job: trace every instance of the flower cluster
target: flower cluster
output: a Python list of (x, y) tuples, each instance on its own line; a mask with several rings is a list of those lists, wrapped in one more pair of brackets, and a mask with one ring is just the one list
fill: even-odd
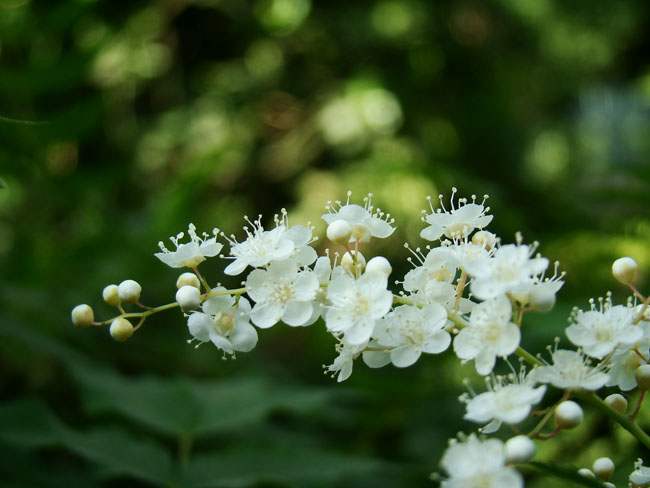
[[(140, 302), (142, 287), (132, 279), (104, 288), (103, 301), (118, 309), (117, 317), (96, 322), (92, 307), (81, 304), (72, 310), (72, 322), (78, 326), (109, 326), (110, 334), (119, 341), (127, 340), (153, 314), (178, 307), (183, 312), (192, 344), (212, 343), (226, 356), (249, 352), (258, 344), (258, 332), (281, 323), (294, 328), (323, 324), (334, 344), (335, 358), (324, 370), (340, 381), (348, 380), (359, 361), (371, 368), (412, 366), (426, 355), (452, 351), (462, 364), (470, 361), (476, 373), (484, 378), (486, 391), (476, 392), (467, 380), (468, 393), (459, 398), (466, 408), (465, 419), (479, 425), (479, 434), (462, 435), (451, 443), (442, 460), (443, 487), (488, 487), (513, 488), (523, 486), (523, 478), (513, 465), (530, 461), (536, 449), (533, 440), (543, 441), (581, 424), (583, 399), (595, 403), (649, 448), (650, 439), (634, 422), (650, 384), (650, 300), (636, 289), (637, 265), (631, 258), (621, 258), (613, 264), (613, 276), (634, 293), (626, 304), (614, 304), (611, 295), (590, 302), (588, 310), (573, 310), (565, 336), (577, 349), (549, 346), (550, 359), (532, 355), (520, 347), (526, 313), (550, 311), (563, 284), (564, 274), (537, 252), (538, 243), (525, 244), (520, 234), (510, 245), (486, 229), (493, 219), (485, 197), (460, 198), (454, 188), (448, 204), (441, 195), (437, 206), (432, 198), (422, 217), (424, 246), (405, 245), (411, 270), (388, 286), (393, 267), (384, 256), (365, 257), (373, 240), (389, 238), (395, 231), (394, 218), (374, 206), (371, 193), (360, 204), (352, 203), (350, 192), (346, 201), (328, 202), (322, 218), (327, 225), (328, 249), (319, 257), (312, 225), (292, 225), (284, 208), (267, 228), (261, 216), (245, 220), (243, 239), (215, 230), (199, 235), (194, 225), (170, 239), (175, 249), (170, 250), (162, 243), (156, 257), (172, 268), (186, 268), (176, 282), (175, 302), (151, 308)], [(223, 274), (242, 277), (242, 288), (232, 289), (209, 285), (198, 269), (205, 260), (218, 257), (225, 263)], [(534, 420), (530, 432), (504, 441), (484, 438), (505, 424), (519, 431)], [(639, 464), (629, 480), (633, 486), (650, 486), (649, 470)], [(614, 468), (603, 460), (588, 474), (607, 482)], [(637, 405), (629, 413), (626, 395), (639, 390)], [(606, 386), (620, 389), (603, 400), (594, 393)], [(510, 363), (513, 356), (528, 364), (516, 370)], [(496, 373), (503, 367), (509, 368), (505, 375)]]

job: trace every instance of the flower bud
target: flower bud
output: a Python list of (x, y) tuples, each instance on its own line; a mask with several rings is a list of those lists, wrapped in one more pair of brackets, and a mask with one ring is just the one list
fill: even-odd
[(180, 306), (183, 311), (187, 311), (197, 309), (200, 305), (200, 293), (199, 289), (193, 286), (186, 285), (181, 287), (176, 294), (176, 301)]
[(176, 281), (176, 285), (177, 289), (181, 289), (184, 286), (191, 286), (200, 289), (200, 282), (198, 278), (194, 273), (190, 272), (185, 272), (180, 275)]
[(650, 364), (643, 364), (637, 368), (635, 372), (635, 376), (639, 389), (645, 391), (650, 389)]
[(368, 261), (366, 265), (365, 272), (368, 273), (379, 273), (384, 275), (387, 277), (391, 274), (392, 268), (389, 261), (385, 257), (379, 256), (375, 256)]
[(330, 241), (334, 242), (343, 243), (347, 243), (349, 240), (353, 230), (351, 225), (347, 221), (343, 220), (336, 220), (328, 225), (326, 232), (327, 237)]
[(603, 484), (604, 488), (616, 488), (616, 487), (613, 483), (605, 481)]
[(142, 290), (141, 286), (138, 282), (129, 279), (121, 282), (118, 287), (118, 291), (119, 297), (123, 302), (132, 303), (136, 303), (139, 301), (141, 292)]
[(114, 340), (119, 342), (123, 342), (130, 338), (133, 334), (134, 328), (130, 321), (122, 317), (116, 317), (112, 322), (110, 326), (110, 334)]
[(583, 410), (577, 403), (568, 400), (562, 402), (556, 407), (555, 414), (555, 420), (556, 426), (560, 429), (571, 429), (577, 427), (583, 421)]
[(341, 259), (341, 265), (345, 270), (354, 275), (362, 273), (365, 268), (366, 262), (365, 257), (360, 252), (356, 251), (351, 251), (344, 254)]
[(496, 243), (497, 240), (496, 235), (488, 231), (482, 230), (475, 233), (472, 238), (472, 243), (479, 246), (483, 247), (488, 250), (492, 249)]
[(590, 469), (586, 468), (581, 468), (578, 470), (578, 474), (581, 476), (586, 478), (595, 479), (596, 476), (595, 475)]
[(612, 394), (608, 396), (604, 399), (605, 404), (606, 404), (615, 411), (620, 414), (623, 414), (627, 411), (628, 405), (627, 399), (623, 395), (615, 393), (617, 394)]
[(622, 257), (615, 260), (612, 265), (612, 273), (615, 278), (616, 279), (623, 284), (628, 285), (632, 285), (637, 281), (638, 275), (638, 266), (635, 260), (630, 257)]
[(541, 312), (548, 312), (553, 308), (556, 302), (556, 296), (554, 292), (547, 287), (541, 286), (535, 286), (529, 294), (529, 305), (535, 310)]
[(93, 325), (94, 319), (94, 311), (89, 305), (85, 304), (81, 304), (76, 306), (72, 309), (71, 315), (71, 319), (74, 326), (79, 327), (88, 327)]
[(607, 457), (602, 457), (597, 459), (593, 464), (592, 469), (596, 476), (602, 480), (606, 481), (610, 479), (613, 474), (615, 469), (615, 465), (611, 459)]
[(507, 463), (521, 463), (526, 462), (532, 459), (535, 453), (535, 445), (531, 439), (524, 435), (519, 435), (509, 439), (505, 444), (505, 452)]
[(119, 306), (121, 302), (119, 294), (118, 285), (112, 284), (105, 287), (102, 292), (102, 297), (105, 303), (112, 306), (117, 307)]

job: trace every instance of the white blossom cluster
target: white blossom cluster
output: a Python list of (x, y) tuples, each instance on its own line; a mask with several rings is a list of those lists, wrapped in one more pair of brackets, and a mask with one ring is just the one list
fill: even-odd
[[(450, 348), (462, 363), (471, 362), (477, 374), (484, 377), (487, 390), (476, 393), (467, 381), (469, 392), (461, 396), (466, 420), (479, 425), (479, 433), (453, 439), (442, 460), (443, 488), (472, 487), (516, 488), (525, 483), (514, 465), (530, 460), (536, 451), (532, 439), (543, 441), (580, 424), (583, 414), (579, 401), (604, 387), (614, 387), (621, 391), (597, 400), (614, 419), (626, 418), (633, 423), (650, 384), (650, 301), (635, 288), (638, 267), (630, 257), (615, 261), (612, 274), (635, 294), (626, 304), (614, 305), (611, 296), (591, 301), (587, 310), (574, 309), (565, 335), (577, 349), (549, 347), (550, 357), (533, 356), (520, 347), (525, 313), (550, 311), (563, 284), (564, 274), (537, 252), (538, 243), (525, 244), (520, 234), (510, 245), (486, 229), (493, 219), (485, 198), (459, 198), (454, 188), (449, 202), (429, 200), (429, 210), (423, 212), (421, 238), (428, 242), (420, 247), (407, 246), (410, 270), (391, 285), (392, 264), (383, 256), (365, 257), (374, 240), (389, 238), (395, 230), (394, 219), (374, 206), (369, 194), (361, 205), (345, 201), (328, 202), (323, 219), (327, 225), (328, 249), (319, 257), (312, 225), (292, 225), (284, 208), (266, 228), (261, 217), (246, 220), (243, 239), (218, 231), (199, 235), (193, 225), (171, 239), (172, 250), (161, 243), (155, 256), (172, 268), (188, 268), (178, 279), (175, 303), (153, 308), (140, 304), (141, 285), (132, 280), (104, 288), (103, 300), (119, 310), (120, 316), (98, 323), (89, 305), (77, 305), (71, 315), (76, 326), (109, 325), (112, 337), (125, 341), (151, 314), (179, 306), (184, 313), (192, 342), (211, 343), (228, 356), (251, 351), (258, 343), (258, 331), (283, 323), (293, 328), (323, 324), (334, 340), (336, 356), (325, 371), (341, 381), (348, 379), (359, 360), (371, 368), (412, 366), (426, 354), (440, 354)], [(219, 257), (228, 276), (242, 276), (242, 288), (229, 290), (219, 285), (211, 287), (197, 269), (206, 259)], [(504, 423), (516, 429), (538, 417), (530, 433), (504, 441), (483, 437), (498, 431)], [(639, 463), (629, 479), (632, 487), (650, 487), (650, 470)], [(626, 395), (639, 390), (638, 406), (629, 413)], [(608, 483), (606, 468), (583, 471)], [(543, 401), (552, 387), (561, 392), (560, 400)], [(509, 358), (517, 356), (529, 365), (514, 369)], [(124, 304), (138, 305), (142, 312), (126, 312)], [(495, 374), (500, 366), (510, 372)]]

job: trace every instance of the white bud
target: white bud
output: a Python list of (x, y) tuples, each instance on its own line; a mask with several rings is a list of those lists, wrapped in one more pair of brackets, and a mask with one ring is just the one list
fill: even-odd
[(606, 481), (603, 483), (604, 488), (616, 488), (616, 487), (613, 483)]
[(342, 243), (347, 243), (349, 240), (353, 230), (352, 226), (348, 222), (344, 220), (336, 220), (328, 225), (326, 232), (327, 237), (330, 241)]
[(544, 286), (534, 286), (529, 295), (529, 305), (535, 310), (541, 312), (546, 312), (551, 310), (554, 306), (556, 302), (556, 296), (553, 291)]
[(190, 272), (184, 272), (177, 278), (176, 284), (177, 290), (185, 286), (191, 286), (200, 289), (200, 282), (198, 278), (194, 273)]
[(200, 305), (200, 293), (199, 289), (193, 286), (186, 285), (180, 288), (177, 292), (175, 297), (177, 302), (180, 306), (183, 311), (187, 311), (197, 309)]
[(610, 458), (606, 457), (602, 457), (597, 459), (593, 464), (592, 469), (595, 474), (602, 480), (606, 481), (610, 479), (614, 472), (615, 468), (615, 464)]
[(535, 445), (529, 437), (524, 435), (519, 435), (509, 439), (505, 444), (505, 452), (507, 463), (521, 463), (526, 462), (532, 459), (535, 453)]
[(133, 335), (134, 329), (133, 325), (126, 319), (122, 317), (116, 317), (112, 322), (110, 326), (110, 334), (115, 341), (123, 342), (130, 338)]
[(586, 478), (595, 479), (596, 476), (595, 475), (590, 469), (586, 468), (581, 468), (578, 470), (578, 474), (581, 476)]
[(571, 429), (580, 425), (583, 419), (583, 410), (577, 403), (568, 400), (562, 402), (556, 407), (555, 414), (555, 420), (556, 426), (560, 429)]
[(341, 265), (345, 270), (354, 275), (362, 273), (365, 268), (366, 262), (365, 258), (361, 252), (355, 251), (351, 251), (344, 254), (341, 259)]
[(368, 261), (366, 265), (365, 272), (368, 273), (381, 273), (387, 277), (392, 273), (392, 268), (389, 261), (385, 257), (379, 256), (375, 256)]
[(119, 306), (121, 302), (117, 285), (112, 284), (105, 287), (102, 292), (102, 297), (105, 303), (115, 307)]
[(93, 325), (94, 319), (94, 311), (89, 305), (85, 304), (81, 304), (76, 306), (72, 309), (71, 315), (71, 319), (74, 326), (81, 327), (88, 327)]
[(615, 411), (620, 414), (624, 414), (627, 410), (628, 406), (628, 402), (626, 398), (620, 394), (616, 393), (608, 396), (604, 399), (605, 404), (606, 404)]
[(650, 364), (643, 364), (637, 368), (635, 372), (635, 376), (639, 389), (645, 391), (650, 390)]
[(630, 257), (622, 257), (615, 260), (612, 265), (612, 273), (615, 278), (616, 279), (623, 284), (628, 285), (634, 284), (637, 280), (638, 276), (638, 265), (635, 260)]
[(129, 279), (121, 282), (118, 287), (118, 291), (119, 297), (123, 302), (130, 303), (138, 303), (142, 289), (141, 285), (137, 282)]
[(488, 250), (492, 249), (496, 243), (497, 240), (496, 235), (488, 231), (482, 230), (475, 233), (472, 238), (472, 243), (479, 246), (483, 247)]

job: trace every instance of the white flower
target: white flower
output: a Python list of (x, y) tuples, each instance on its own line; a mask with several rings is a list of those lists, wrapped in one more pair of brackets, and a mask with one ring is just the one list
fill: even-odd
[(486, 250), (483, 246), (475, 244), (471, 242), (459, 242), (447, 246), (447, 248), (452, 255), (456, 262), (458, 267), (464, 270), (471, 270), (477, 263), (481, 263), (489, 259), (491, 255), (491, 251)]
[(247, 294), (256, 302), (250, 314), (253, 323), (260, 328), (269, 328), (281, 320), (291, 326), (301, 326), (307, 324), (313, 313), (313, 301), (316, 295), (319, 285), (316, 275), (310, 270), (299, 270), (298, 265), (292, 260), (285, 261), (275, 261), (270, 264), (267, 270), (255, 269), (248, 276), (246, 283)]
[[(412, 252), (415, 257), (420, 263), (405, 275), (403, 286), (404, 290), (413, 292), (426, 288), (427, 284), (431, 282), (451, 283), (456, 275), (457, 268), (458, 264), (452, 251), (449, 247), (438, 247), (430, 250), (426, 256), (423, 256), (419, 248)], [(413, 264), (412, 258), (407, 259)]]
[(579, 351), (565, 350), (559, 349), (552, 352), (551, 357), (553, 363), (534, 368), (530, 373), (531, 379), (540, 383), (547, 383), (561, 389), (581, 390), (580, 389), (593, 391), (597, 390), (605, 385), (609, 378), (608, 374), (604, 372), (602, 365), (592, 366), (589, 360)]
[(182, 232), (175, 236), (170, 238), (176, 249), (173, 251), (168, 250), (162, 241), (159, 244), (161, 252), (153, 254), (164, 263), (173, 268), (177, 268), (186, 267), (193, 268), (197, 266), (207, 258), (217, 256), (224, 245), (215, 241), (218, 233), (217, 229), (213, 229), (213, 237), (206, 233), (203, 233), (202, 237), (197, 236), (195, 224), (190, 224), (188, 228), (189, 242), (182, 243), (178, 242), (186, 235)]
[(231, 244), (230, 257), (234, 261), (225, 268), (224, 272), (229, 275), (237, 275), (241, 273), (249, 266), (256, 268), (265, 266), (274, 261), (280, 261), (292, 258), (300, 266), (310, 265), (317, 257), (315, 250), (309, 244), (313, 241), (312, 228), (300, 225), (289, 227), (287, 213), (283, 210), (280, 216), (275, 216), (275, 228), (266, 231), (261, 223), (261, 215), (254, 221), (250, 221), (246, 216), (245, 218), (249, 225), (243, 228), (248, 237), (243, 242), (237, 242), (234, 236), (226, 237)]
[(343, 221), (348, 223), (352, 229), (350, 235), (349, 242), (365, 242), (369, 241), (371, 237), (382, 238), (388, 237), (393, 233), (395, 229), (392, 225), (394, 221), (389, 214), (385, 214), (378, 208), (374, 208), (372, 204), (372, 193), (364, 198), (364, 206), (348, 203), (352, 192), (348, 192), (348, 200), (344, 205), (341, 201), (332, 202), (328, 202), (326, 209), (329, 212), (322, 215), (323, 220), (328, 224), (338, 221)]
[(387, 288), (387, 279), (383, 274), (377, 273), (364, 274), (356, 279), (344, 272), (334, 273), (328, 288), (328, 298), (330, 305), (325, 315), (326, 327), (332, 332), (344, 334), (346, 342), (352, 345), (358, 345), (368, 341), (374, 330), (376, 322), (390, 311), (393, 298), (392, 294)]
[(192, 312), (188, 319), (188, 328), (192, 336), (199, 342), (206, 342), (211, 341), (214, 345), (228, 354), (233, 354), (238, 351), (247, 352), (251, 350), (256, 346), (258, 339), (257, 331), (249, 322), (249, 316), (251, 308), (249, 302), (243, 297), (236, 303), (234, 296), (223, 294), (227, 290), (222, 287), (212, 289), (212, 293), (219, 293), (223, 295), (210, 297), (202, 303), (202, 312)]
[(358, 345), (352, 345), (345, 343), (339, 343), (336, 348), (338, 355), (334, 360), (332, 364), (324, 367), (326, 373), (331, 373), (332, 377), (337, 376), (337, 382), (343, 382), (351, 376), (353, 369), (353, 364), (354, 360), (363, 350), (366, 346), (366, 343)]
[(600, 311), (596, 309), (593, 302), (591, 310), (587, 311), (576, 311), (573, 316), (573, 322), (566, 330), (566, 335), (573, 344), (580, 347), (589, 356), (600, 359), (611, 353), (618, 346), (631, 346), (644, 336), (641, 327), (634, 323), (637, 313), (634, 308), (621, 305), (613, 306), (609, 299), (601, 303)]
[(514, 468), (506, 466), (506, 456), (503, 442), (497, 439), (481, 440), (473, 434), (461, 441), (452, 441), (443, 456), (441, 463), (449, 478), (441, 482), (441, 488), (524, 488), (524, 483), (522, 477)]
[(496, 250), (491, 258), (479, 260), (466, 268), (472, 279), (471, 288), (473, 295), (483, 300), (509, 293), (515, 294), (527, 291), (532, 284), (539, 280), (538, 276), (542, 274), (548, 266), (548, 259), (541, 257), (531, 257), (535, 250), (535, 246), (509, 244), (500, 247)]
[(487, 375), (492, 371), (497, 356), (505, 357), (515, 352), (520, 343), (520, 329), (511, 321), (512, 309), (509, 300), (502, 296), (481, 303), (475, 306), (470, 316), (469, 326), (461, 330), (454, 340), (454, 350), (459, 358), (463, 360), (469, 360), (474, 359), (477, 372), (482, 375)]
[(528, 417), (533, 406), (541, 401), (546, 391), (546, 386), (535, 387), (535, 383), (522, 371), (519, 375), (512, 374), (506, 377), (500, 376), (487, 378), (486, 383), (488, 390), (471, 398), (465, 394), (460, 400), (466, 403), (466, 410), (465, 419), (478, 423), (488, 425), (481, 430), (485, 433), (492, 433), (499, 429), (502, 423), (513, 425), (521, 422)]
[(409, 305), (403, 305), (396, 308), (379, 321), (373, 336), (378, 347), (391, 350), (388, 352), (364, 351), (364, 360), (371, 368), (382, 362), (391, 362), (398, 367), (408, 367), (415, 363), (422, 353), (438, 354), (449, 348), (451, 338), (445, 327), (447, 320), (447, 312), (440, 304), (431, 304), (421, 308)]
[(634, 488), (641, 487), (646, 487), (650, 486), (650, 468), (643, 465), (643, 460), (638, 458), (634, 465), (635, 470), (630, 474), (629, 479), (630, 483)]
[(487, 214), (489, 207), (483, 206), (487, 197), (486, 195), (481, 203), (476, 203), (476, 196), (473, 195), (471, 203), (465, 198), (459, 198), (457, 208), (454, 199), (457, 190), (453, 187), (450, 201), (451, 207), (447, 210), (442, 202), (443, 196), (439, 195), (441, 208), (434, 210), (429, 197), (429, 204), (431, 209), (431, 213), (426, 215), (423, 219), (429, 226), (424, 229), (420, 232), (420, 237), (427, 240), (432, 241), (440, 239), (443, 235), (451, 239), (466, 239), (475, 229), (482, 229), (488, 225), (492, 220), (493, 216)]
[(619, 346), (614, 352), (609, 360), (609, 380), (606, 386), (616, 386), (623, 391), (628, 391), (634, 389), (637, 385), (635, 373), (638, 367), (647, 363), (650, 358), (650, 323), (646, 322), (642, 322), (636, 327), (640, 327), (643, 332), (643, 337), (631, 347), (629, 346)]

